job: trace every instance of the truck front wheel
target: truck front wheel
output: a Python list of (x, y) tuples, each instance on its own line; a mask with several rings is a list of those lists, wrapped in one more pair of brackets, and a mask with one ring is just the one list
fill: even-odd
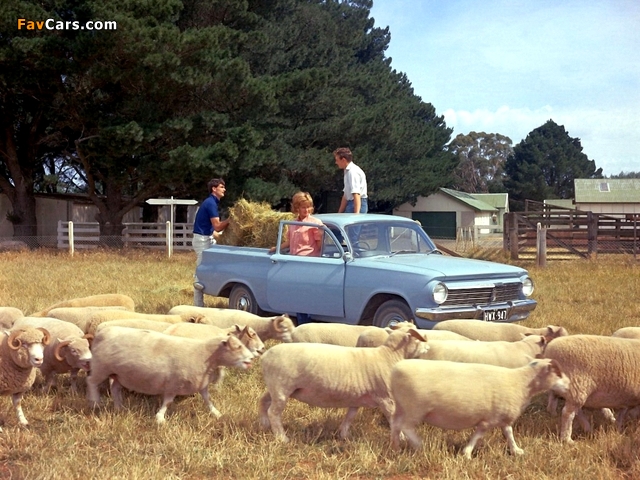
[(394, 300), (389, 300), (380, 305), (374, 314), (373, 325), (383, 328), (402, 322), (413, 322), (414, 318), (412, 311), (406, 303), (402, 300), (392, 299)]
[(259, 316), (262, 312), (257, 303), (253, 294), (249, 288), (241, 284), (237, 284), (232, 289), (229, 296), (229, 307), (235, 309), (245, 311)]

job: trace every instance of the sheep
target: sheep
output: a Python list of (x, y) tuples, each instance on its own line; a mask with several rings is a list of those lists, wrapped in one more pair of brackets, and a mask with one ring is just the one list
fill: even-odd
[(289, 396), (313, 406), (326, 407), (348, 407), (347, 412), (338, 431), (342, 439), (347, 437), (350, 425), (359, 407), (379, 407), (389, 421), (394, 407), (389, 394), (389, 379), (392, 365), (405, 358), (416, 358), (429, 348), (425, 340), (415, 329), (392, 332), (383, 345), (375, 348), (362, 348), (312, 343), (295, 343), (274, 345), (263, 355), (261, 361), (266, 390), (259, 402), (260, 425), (267, 430), (270, 426), (277, 440), (287, 442), (287, 437), (283, 428), (281, 416)]
[(10, 329), (13, 325), (16, 319), (23, 317), (24, 313), (20, 309), (12, 307), (0, 307), (0, 329)]
[(372, 328), (384, 329), (377, 327), (332, 323), (308, 323), (297, 326), (292, 333), (292, 341), (295, 343), (319, 343), (355, 347), (359, 336), (366, 330)]
[(132, 328), (143, 329), (161, 332), (163, 332), (171, 326), (176, 324), (151, 320), (142, 319), (138, 318), (139, 319), (119, 319), (106, 321), (99, 324), (95, 329), (96, 334), (102, 329), (112, 326), (122, 326)]
[(0, 395), (12, 395), (12, 402), (20, 424), (26, 426), (28, 422), (21, 407), (21, 402), (24, 392), (30, 389), (34, 382), (36, 375), (36, 369), (42, 365), (44, 356), (44, 347), (50, 342), (50, 336), (46, 329), (23, 326), (0, 332)]
[[(172, 324), (163, 331), (165, 334), (184, 337), (201, 339), (224, 335), (233, 335), (239, 339), (249, 350), (255, 357), (259, 357), (265, 350), (265, 346), (259, 337), (251, 327), (244, 327), (236, 325), (227, 329), (223, 329), (212, 325), (183, 323)], [(219, 387), (224, 377), (225, 371), (224, 367), (219, 366), (217, 376), (212, 374), (211, 382), (215, 387)]]
[(287, 314), (279, 315), (272, 317), (263, 317), (239, 310), (224, 308), (196, 307), (188, 305), (179, 305), (173, 307), (168, 314), (183, 314), (187, 313), (204, 315), (205, 319), (202, 323), (206, 323), (223, 328), (229, 328), (236, 324), (252, 327), (258, 335), (263, 341), (272, 339), (287, 343), (292, 341), (292, 333), (295, 327), (294, 323)]
[(45, 316), (49, 318), (55, 318), (69, 322), (74, 324), (84, 331), (86, 333), (89, 320), (91, 315), (97, 311), (110, 310), (124, 311), (125, 312), (132, 313), (122, 307), (61, 307), (52, 309), (45, 315), (30, 315), (33, 316)]
[(447, 320), (438, 323), (432, 328), (435, 330), (445, 330), (452, 331), (464, 336), (475, 340), (490, 341), (502, 340), (503, 341), (518, 341), (522, 338), (522, 334), (529, 335), (542, 335), (549, 341), (555, 338), (568, 335), (567, 330), (563, 327), (550, 325), (546, 327), (538, 328), (532, 328), (512, 323), (487, 322), (480, 320)]
[(121, 294), (100, 294), (83, 297), (75, 298), (59, 302), (50, 306), (39, 312), (33, 313), (29, 316), (47, 316), (52, 309), (64, 307), (87, 307), (91, 306), (96, 307), (108, 307), (119, 306), (131, 311), (135, 311), (135, 303), (131, 297)]
[(91, 313), (87, 320), (85, 333), (91, 334), (95, 335), (96, 329), (101, 323), (118, 319), (140, 319), (156, 321), (173, 324), (186, 322), (191, 323), (202, 323), (205, 319), (204, 315), (186, 313), (173, 315), (165, 314), (150, 314), (137, 312), (133, 312), (113, 310), (104, 310)]
[(208, 387), (211, 376), (217, 374), (217, 366), (230, 366), (245, 369), (250, 367), (253, 354), (234, 336), (222, 336), (205, 339), (196, 339), (172, 336), (157, 332), (125, 327), (114, 326), (99, 330), (92, 345), (93, 358), (90, 374), (87, 379), (87, 398), (91, 407), (96, 408), (100, 402), (99, 385), (110, 377), (113, 381), (111, 391), (116, 410), (122, 408), (122, 387), (147, 395), (162, 395), (162, 404), (155, 416), (159, 424), (164, 423), (167, 406), (179, 395), (189, 395), (199, 392), (213, 415), (218, 418), (222, 415), (214, 406), (209, 397)]
[[(376, 347), (384, 343), (389, 334), (392, 330), (392, 328), (366, 327), (358, 337), (356, 344), (359, 347)], [(427, 337), (429, 342), (432, 340), (452, 340), (471, 341), (473, 340), (456, 333), (444, 330), (434, 331), (436, 330), (418, 330), (423, 336)], [(409, 322), (402, 322), (393, 327), (403, 328), (404, 323), (411, 325), (414, 325)]]
[[(574, 418), (582, 408), (630, 408), (640, 405), (640, 353), (637, 340), (631, 339), (592, 335), (573, 335), (556, 339), (548, 344), (543, 357), (555, 360), (572, 382), (567, 392), (558, 392), (553, 389), (554, 393), (565, 399), (565, 404), (562, 410), (560, 436), (562, 441), (572, 443), (572, 424)], [(589, 432), (589, 425), (582, 424), (585, 430)]]
[(89, 371), (91, 358), (90, 341), (94, 336), (85, 334), (82, 330), (74, 324), (57, 319), (44, 317), (25, 317), (17, 320), (15, 326), (22, 326), (41, 327), (47, 330), (51, 336), (51, 340), (44, 350), (44, 360), (40, 368), (45, 380), (42, 391), (48, 391), (54, 384), (56, 375), (70, 372), (71, 384), (71, 391), (77, 394), (77, 375), (80, 370)]
[(223, 329), (212, 325), (187, 323), (180, 323), (176, 324), (171, 324), (162, 332), (169, 335), (193, 338), (206, 338), (223, 335), (234, 335), (257, 357), (264, 353), (265, 349), (264, 344), (252, 327), (236, 325), (227, 329)]
[(545, 337), (538, 335), (530, 335), (517, 342), (499, 341), (468, 341), (446, 340), (433, 340), (427, 335), (430, 349), (420, 358), (430, 360), (444, 360), (465, 363), (478, 363), (513, 368), (521, 367), (528, 364), (533, 359), (541, 356), (547, 344)]
[(615, 337), (621, 338), (640, 339), (640, 327), (623, 327), (613, 332), (612, 336)]
[(569, 380), (555, 361), (540, 359), (518, 368), (511, 368), (482, 364), (468, 364), (444, 361), (432, 362), (420, 360), (404, 360), (397, 363), (391, 371), (391, 395), (396, 407), (391, 420), (391, 443), (394, 448), (399, 448), (400, 432), (404, 433), (410, 445), (417, 450), (423, 444), (414, 429), (422, 421), (441, 428), (458, 430), (476, 427), (462, 453), (469, 459), (478, 440), (490, 429), (500, 427), (507, 441), (511, 454), (522, 454), (523, 450), (514, 441), (512, 425), (529, 403), (532, 396), (552, 388), (559, 392), (569, 389)]

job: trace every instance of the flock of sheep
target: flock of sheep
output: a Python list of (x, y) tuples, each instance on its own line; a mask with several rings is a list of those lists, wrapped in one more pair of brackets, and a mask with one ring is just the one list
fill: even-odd
[[(211, 413), (218, 418), (221, 414), (209, 399), (209, 384), (220, 384), (226, 367), (245, 369), (259, 356), (266, 390), (258, 402), (259, 422), (281, 441), (288, 441), (281, 415), (290, 397), (313, 406), (348, 408), (338, 434), (347, 438), (350, 425), (360, 407), (379, 408), (389, 422), (391, 446), (398, 448), (404, 438), (415, 449), (422, 445), (415, 427), (423, 422), (445, 429), (475, 429), (462, 454), (470, 458), (477, 441), (489, 430), (500, 427), (512, 454), (524, 453), (514, 439), (512, 425), (536, 393), (549, 392), (548, 411), (555, 412), (559, 396), (565, 400), (561, 415), (560, 434), (562, 441), (571, 442), (573, 418), (577, 417), (585, 431), (591, 428), (582, 408), (598, 408), (621, 428), (625, 415), (640, 405), (640, 328), (626, 327), (609, 337), (592, 335), (569, 335), (565, 328), (554, 326), (534, 329), (515, 324), (490, 323), (472, 320), (452, 320), (439, 323), (434, 330), (419, 330), (409, 321), (387, 330), (376, 327), (313, 323), (296, 326), (287, 315), (263, 317), (236, 310), (179, 305), (164, 315), (137, 313), (132, 299), (126, 295), (106, 294), (68, 300), (27, 316), (16, 308), (0, 306), (0, 395), (11, 395), (19, 424), (28, 425), (21, 407), (22, 395), (33, 386), (38, 368), (44, 377), (43, 389), (48, 390), (56, 382), (55, 374), (71, 374), (71, 390), (77, 390), (77, 372), (86, 370), (87, 400), (92, 408), (100, 404), (100, 391), (109, 388), (115, 409), (122, 408), (122, 388), (144, 394), (161, 396), (162, 404), (156, 415), (157, 422), (164, 423), (166, 410), (175, 397), (200, 393)], [(265, 351), (264, 339), (280, 342)]]

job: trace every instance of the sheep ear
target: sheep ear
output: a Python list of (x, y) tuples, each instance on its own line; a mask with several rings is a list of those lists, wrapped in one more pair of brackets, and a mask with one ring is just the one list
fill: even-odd
[(242, 327), (238, 324), (234, 324), (235, 330), (238, 333), (242, 331)]
[(532, 335), (533, 334), (528, 332), (526, 333), (522, 333), (521, 335), (522, 339), (526, 338), (527, 337)]
[(408, 330), (408, 334), (421, 341), (426, 342), (427, 340), (423, 335), (419, 333), (416, 329), (412, 328)]

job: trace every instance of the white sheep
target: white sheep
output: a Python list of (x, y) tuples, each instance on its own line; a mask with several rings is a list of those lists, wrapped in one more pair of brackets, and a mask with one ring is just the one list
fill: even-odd
[(91, 358), (90, 341), (94, 336), (86, 335), (80, 328), (73, 324), (62, 320), (45, 317), (24, 317), (16, 321), (15, 327), (27, 326), (44, 328), (49, 332), (51, 339), (49, 343), (44, 349), (44, 360), (40, 368), (45, 380), (42, 390), (49, 390), (54, 384), (56, 374), (70, 373), (71, 385), (71, 391), (77, 393), (77, 375), (80, 370), (89, 371)]
[(39, 312), (34, 313), (29, 316), (50, 316), (49, 311), (56, 308), (69, 307), (110, 307), (117, 306), (122, 307), (130, 311), (135, 311), (135, 303), (131, 297), (121, 294), (99, 294), (83, 297), (75, 298), (59, 302), (50, 306)]
[(549, 341), (555, 338), (568, 335), (567, 330), (563, 327), (550, 325), (546, 327), (538, 328), (532, 328), (513, 323), (489, 322), (478, 320), (448, 320), (437, 323), (433, 328), (435, 330), (446, 330), (451, 331), (475, 340), (490, 341), (502, 340), (503, 341), (520, 341), (523, 335), (542, 335)]
[[(411, 322), (400, 322), (392, 328), (388, 327), (384, 328), (376, 327), (366, 327), (358, 337), (356, 344), (359, 347), (376, 347), (383, 344), (391, 331), (396, 328), (407, 328), (404, 324), (413, 325)], [(472, 341), (473, 340), (453, 332), (442, 330), (437, 331), (433, 330), (417, 330), (430, 341), (433, 340), (449, 340)]]
[(355, 347), (359, 336), (366, 330), (372, 328), (380, 328), (376, 327), (335, 323), (308, 323), (297, 326), (292, 333), (292, 342), (297, 343), (319, 343)]
[(163, 332), (165, 334), (198, 339), (208, 338), (223, 335), (233, 335), (239, 339), (252, 353), (256, 357), (260, 356), (265, 350), (265, 346), (253, 328), (246, 326), (235, 325), (229, 328), (225, 329), (213, 325), (192, 323), (178, 323), (176, 324), (170, 324)]
[(202, 340), (168, 335), (159, 332), (116, 326), (100, 329), (94, 340), (92, 347), (93, 354), (91, 372), (87, 379), (87, 396), (90, 406), (96, 407), (100, 402), (99, 385), (110, 377), (112, 381), (111, 390), (115, 408), (122, 408), (122, 387), (142, 394), (162, 396), (162, 406), (156, 414), (157, 423), (164, 423), (167, 406), (179, 395), (191, 395), (199, 391), (213, 416), (222, 416), (210, 401), (208, 387), (212, 375), (217, 375), (217, 366), (227, 366), (248, 369), (254, 356), (236, 337), (226, 335)]
[(10, 329), (13, 325), (16, 319), (24, 317), (24, 313), (20, 309), (13, 307), (0, 307), (0, 329)]
[(547, 343), (544, 337), (539, 335), (530, 335), (517, 342), (499, 341), (468, 341), (446, 340), (433, 340), (427, 335), (430, 349), (420, 358), (430, 360), (442, 360), (465, 363), (479, 363), (512, 368), (516, 368), (529, 364), (532, 360), (541, 356), (545, 349)]
[(199, 323), (206, 323), (223, 328), (229, 328), (237, 324), (252, 327), (258, 335), (263, 341), (270, 339), (276, 340), (287, 343), (292, 341), (292, 333), (295, 327), (294, 323), (287, 314), (279, 315), (271, 317), (263, 317), (244, 311), (226, 308), (196, 307), (189, 305), (179, 305), (172, 308), (168, 314), (190, 314), (194, 315), (201, 314), (207, 319)]
[(623, 327), (613, 332), (612, 336), (614, 337), (621, 338), (640, 339), (640, 327)]
[(114, 310), (133, 313), (121, 307), (116, 307), (62, 307), (49, 310), (46, 315), (35, 315), (41, 317), (55, 318), (69, 322), (74, 324), (86, 333), (88, 325), (91, 315), (97, 311), (108, 310)]
[(469, 459), (477, 442), (487, 431), (497, 427), (501, 428), (512, 454), (522, 454), (523, 450), (519, 448), (514, 439), (512, 425), (529, 403), (532, 395), (553, 388), (560, 392), (568, 388), (569, 381), (555, 361), (540, 359), (515, 369), (483, 364), (467, 364), (447, 361), (433, 362), (418, 360), (403, 360), (395, 365), (391, 373), (391, 394), (396, 406), (391, 422), (391, 442), (394, 448), (399, 448), (400, 432), (404, 433), (410, 445), (416, 449), (420, 448), (422, 443), (415, 430), (417, 425), (423, 422), (445, 429), (459, 429), (476, 428), (462, 453)]
[[(239, 339), (243, 345), (245, 345), (254, 356), (258, 357), (263, 354), (265, 350), (265, 346), (257, 334), (251, 327), (235, 325), (227, 329), (223, 329), (212, 325), (187, 323), (180, 323), (176, 324), (172, 324), (163, 331), (165, 334), (190, 338), (202, 339), (215, 337), (223, 335), (232, 335)], [(211, 375), (211, 383), (217, 387), (221, 384), (225, 373), (225, 368), (219, 365), (217, 375)]]
[(95, 329), (96, 335), (101, 329), (113, 326), (119, 326), (163, 332), (172, 325), (180, 325), (171, 323), (144, 319), (137, 318), (139, 319), (119, 319), (106, 321), (99, 324)]
[(138, 312), (132, 312), (120, 310), (104, 310), (100, 311), (96, 311), (90, 314), (86, 322), (86, 328), (85, 333), (91, 334), (95, 335), (97, 327), (102, 323), (112, 320), (121, 319), (141, 319), (173, 324), (186, 322), (191, 323), (202, 323), (204, 320), (204, 316), (196, 314), (196, 315), (188, 313), (171, 315), (172, 314), (150, 314)]
[(0, 332), (0, 395), (11, 395), (14, 408), (20, 425), (29, 425), (21, 406), (21, 402), (24, 392), (30, 389), (36, 378), (36, 369), (43, 364), (44, 348), (49, 342), (50, 336), (46, 329), (23, 326)]
[[(558, 338), (548, 344), (544, 354), (545, 358), (555, 359), (572, 383), (567, 392), (553, 392), (565, 399), (561, 419), (561, 440), (572, 444), (572, 421), (581, 408), (630, 408), (640, 405), (640, 351), (637, 340), (595, 335), (573, 335)], [(583, 424), (584, 429), (589, 432), (589, 426)]]
[(272, 347), (263, 355), (261, 361), (266, 390), (258, 403), (261, 427), (270, 428), (278, 440), (286, 442), (288, 439), (283, 428), (281, 416), (287, 401), (290, 397), (313, 406), (324, 407), (348, 407), (347, 412), (339, 429), (340, 437), (346, 438), (351, 423), (359, 407), (379, 408), (389, 421), (394, 408), (389, 393), (389, 379), (392, 366), (404, 358), (416, 358), (429, 348), (423, 337), (414, 328), (406, 331), (400, 330), (391, 333), (384, 345), (374, 348), (346, 347), (328, 344), (306, 343), (279, 344)]

